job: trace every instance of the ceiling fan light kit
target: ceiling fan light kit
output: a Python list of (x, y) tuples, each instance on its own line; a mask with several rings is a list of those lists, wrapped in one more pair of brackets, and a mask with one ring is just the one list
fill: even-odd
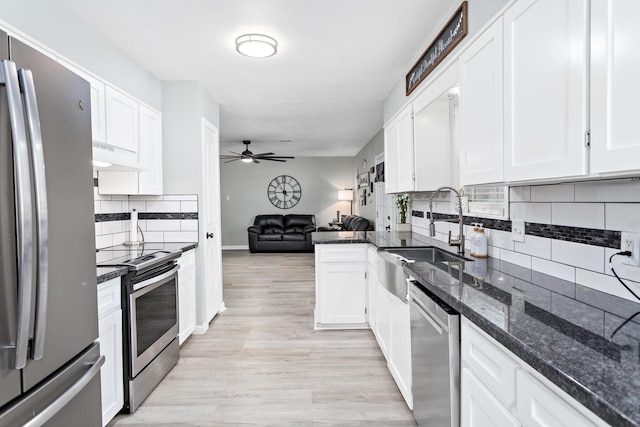
[(286, 162), (285, 158), (286, 159), (293, 159), (296, 157), (288, 156), (276, 156), (274, 152), (269, 152), (257, 154), (253, 154), (249, 149), (249, 144), (252, 142), (248, 140), (244, 140), (243, 143), (246, 147), (242, 153), (238, 153), (230, 151), (233, 155), (221, 155), (220, 158), (222, 160), (228, 160), (224, 163), (234, 162), (233, 161), (239, 160), (245, 163), (260, 163), (259, 159), (260, 160), (264, 160), (282, 162)]
[(235, 41), (236, 49), (241, 55), (254, 58), (263, 58), (270, 57), (276, 54), (278, 44), (276, 40), (271, 37), (261, 34), (247, 34), (237, 37)]

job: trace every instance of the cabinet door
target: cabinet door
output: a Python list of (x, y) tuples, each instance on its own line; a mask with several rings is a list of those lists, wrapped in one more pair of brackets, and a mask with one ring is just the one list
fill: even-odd
[(414, 190), (414, 151), (413, 128), (413, 111), (411, 105), (402, 112), (398, 126), (397, 156), (396, 175), (396, 192), (406, 192)]
[(179, 301), (179, 344), (181, 344), (192, 334), (195, 329), (196, 321), (196, 280), (195, 257), (195, 250), (190, 250), (179, 258), (180, 269), (178, 273)]
[(389, 293), (379, 282), (376, 287), (377, 292), (376, 305), (376, 320), (377, 332), (376, 336), (379, 346), (387, 360), (389, 359), (389, 349), (391, 333), (391, 329)]
[(376, 298), (377, 274), (377, 252), (375, 246), (371, 245), (367, 249), (367, 319), (372, 330), (375, 335), (376, 321), (376, 304), (375, 306)]
[(140, 168), (138, 181), (139, 187), (139, 194), (163, 195), (162, 142), (162, 119), (161, 114), (140, 104), (139, 111), (139, 124), (140, 136), (139, 141), (140, 145), (139, 160), (139, 166)]
[(591, 153), (590, 161), (590, 173), (602, 173), (640, 170), (640, 139), (636, 128), (637, 120), (637, 110), (636, 103), (640, 96), (640, 85), (637, 80), (640, 73), (640, 60), (635, 50), (630, 45), (640, 39), (640, 27), (637, 22), (637, 18), (640, 14), (640, 3), (636, 0), (592, 0), (591, 5), (592, 32), (591, 41)]
[(586, 171), (586, 152), (585, 141), (587, 105), (586, 89), (587, 85), (588, 0), (520, 0), (504, 13), (504, 57), (505, 159), (504, 179), (509, 182), (525, 180), (548, 179), (584, 175)]
[(81, 76), (90, 83), (91, 95), (91, 109), (92, 131), (92, 137), (93, 141), (104, 143), (106, 142), (106, 115), (105, 108), (106, 104), (105, 93), (105, 83), (82, 72)]
[(508, 411), (482, 384), (473, 374), (469, 369), (463, 368), (461, 375), (461, 427), (516, 427), (521, 425)]
[(385, 193), (395, 193), (397, 186), (396, 172), (397, 168), (397, 157), (398, 131), (397, 124), (394, 124), (385, 129), (384, 134), (384, 147), (385, 167), (384, 177)]
[(461, 170), (460, 185), (470, 185), (503, 182), (503, 59), (502, 18), (500, 18), (480, 36), (460, 56), (460, 103), (462, 138), (460, 157)]
[(353, 264), (345, 263), (323, 263), (321, 267), (321, 287), (320, 322), (325, 324), (346, 323), (365, 323), (365, 300), (366, 296), (365, 267), (364, 263)]
[(138, 153), (138, 102), (134, 99), (119, 91), (109, 86), (106, 86), (106, 135), (107, 143), (132, 153)]
[(123, 380), (122, 339), (122, 314), (121, 310), (117, 310), (99, 319), (99, 334), (100, 352), (105, 358), (105, 362), (101, 369), (102, 424), (105, 425), (122, 409), (124, 402)]
[(568, 427), (578, 426), (585, 427), (595, 427), (595, 424), (592, 423), (570, 404), (530, 375), (521, 370), (517, 376), (517, 408), (518, 416), (523, 425), (529, 427), (545, 427), (549, 426)]
[(406, 402), (410, 409), (413, 409), (412, 388), (411, 342), (410, 317), (410, 308), (408, 304), (404, 303), (393, 295), (389, 295), (390, 311), (391, 332), (390, 345), (390, 355), (389, 362), (392, 375)]

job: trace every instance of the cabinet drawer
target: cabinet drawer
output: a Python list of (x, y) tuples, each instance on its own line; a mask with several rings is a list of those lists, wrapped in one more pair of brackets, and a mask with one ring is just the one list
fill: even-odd
[(529, 427), (563, 426), (570, 427), (576, 426), (591, 427), (596, 425), (584, 416), (570, 403), (565, 400), (559, 395), (526, 372), (520, 370), (517, 374), (517, 414), (523, 425)]
[(319, 245), (315, 248), (320, 250), (320, 258), (321, 262), (365, 262), (367, 253), (365, 246), (361, 245), (355, 247), (351, 244), (342, 244), (338, 245)]
[(97, 300), (98, 298), (98, 317), (101, 318), (112, 312), (121, 308), (121, 278), (116, 278), (98, 285)]
[(470, 323), (467, 319), (463, 318), (461, 328), (461, 360), (489, 389), (495, 395), (508, 407), (515, 403), (516, 379), (516, 371), (519, 366), (516, 361), (507, 355), (493, 340)]

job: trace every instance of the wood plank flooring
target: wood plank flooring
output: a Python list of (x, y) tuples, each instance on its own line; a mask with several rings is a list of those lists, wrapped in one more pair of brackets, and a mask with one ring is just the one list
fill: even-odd
[(415, 426), (412, 416), (387, 369), (386, 362), (370, 330), (335, 331), (313, 331), (313, 312), (315, 296), (314, 254), (250, 254), (246, 251), (224, 251), (223, 256), (224, 299), (227, 309), (214, 318), (207, 333), (203, 335), (193, 335), (182, 347), (180, 361), (134, 415), (118, 415), (109, 425), (116, 426)]

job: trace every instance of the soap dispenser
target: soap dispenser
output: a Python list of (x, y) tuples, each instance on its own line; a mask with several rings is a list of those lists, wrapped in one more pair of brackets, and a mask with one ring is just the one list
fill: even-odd
[(485, 229), (483, 228), (481, 223), (477, 230), (478, 232), (475, 241), (475, 246), (472, 246), (473, 250), (471, 253), (471, 255), (477, 258), (488, 258), (488, 242), (487, 237), (485, 233)]

